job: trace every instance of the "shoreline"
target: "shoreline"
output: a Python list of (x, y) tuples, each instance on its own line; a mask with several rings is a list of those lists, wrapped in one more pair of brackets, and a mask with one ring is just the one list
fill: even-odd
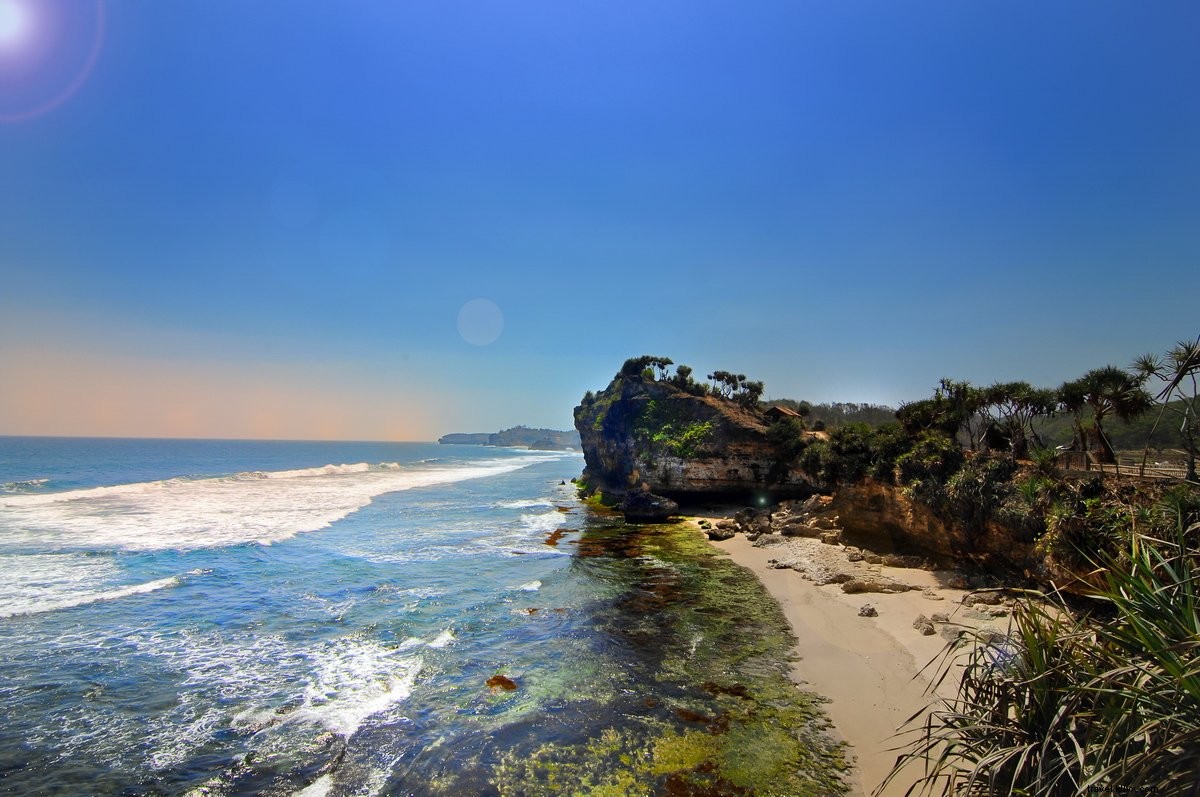
[[(948, 643), (941, 634), (924, 635), (912, 625), (918, 615), (949, 614), (951, 623), (977, 627), (986, 623), (961, 602), (970, 591), (944, 586), (952, 572), (878, 566), (879, 575), (916, 587), (908, 592), (847, 594), (836, 584), (818, 585), (790, 569), (776, 569), (770, 563), (778, 553), (771, 547), (755, 547), (742, 533), (726, 540), (707, 542), (739, 565), (751, 571), (780, 606), (797, 640), (791, 672), (793, 681), (820, 696), (835, 738), (845, 742), (855, 763), (846, 778), (849, 795), (869, 796), (889, 773), (906, 738), (893, 736), (904, 722), (937, 698), (928, 691), (937, 667), (922, 668), (939, 657)], [(907, 776), (890, 784), (881, 797), (900, 797), (911, 783)], [(878, 611), (877, 617), (861, 617), (858, 611), (868, 603)], [(697, 524), (700, 514), (684, 521), (704, 535)], [(816, 541), (807, 541), (814, 546), (830, 547)], [(723, 517), (715, 512), (708, 519)], [(1005, 619), (992, 621), (1003, 626)]]

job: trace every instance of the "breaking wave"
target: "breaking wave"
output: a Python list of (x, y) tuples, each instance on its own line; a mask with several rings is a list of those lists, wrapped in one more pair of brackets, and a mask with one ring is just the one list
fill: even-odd
[(324, 528), (363, 507), (382, 494), (509, 473), (555, 457), (539, 454), (500, 460), (480, 460), (451, 465), (433, 463), (411, 465), (358, 463), (268, 472), (246, 472), (230, 476), (194, 479), (184, 478), (108, 486), (37, 495), (5, 495), (0, 498), (0, 525), (9, 528), (0, 538), (6, 546), (36, 545), (57, 550), (186, 550), (254, 543), (267, 545)]

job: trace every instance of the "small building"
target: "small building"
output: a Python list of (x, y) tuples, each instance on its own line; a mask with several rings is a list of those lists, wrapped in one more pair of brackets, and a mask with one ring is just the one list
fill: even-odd
[(800, 413), (783, 406), (771, 406), (764, 413), (765, 417), (770, 421), (778, 421), (787, 418), (803, 419)]

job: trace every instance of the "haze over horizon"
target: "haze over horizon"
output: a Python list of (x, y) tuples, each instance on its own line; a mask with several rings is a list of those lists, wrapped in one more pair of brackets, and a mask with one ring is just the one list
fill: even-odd
[(0, 434), (414, 440), (521, 425), (565, 429), (583, 391), (603, 388), (625, 358), (652, 352), (693, 366), (698, 375), (727, 368), (766, 382), (766, 397), (896, 404), (928, 395), (942, 376), (984, 383), (1020, 379), (1047, 386), (1195, 337), (1200, 279), (1200, 55), (1196, 3), (1027, 5), (935, 2), (383, 3), (0, 0)]

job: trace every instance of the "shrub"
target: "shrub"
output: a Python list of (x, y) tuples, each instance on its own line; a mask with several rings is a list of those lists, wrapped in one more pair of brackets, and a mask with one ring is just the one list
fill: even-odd
[(945, 485), (964, 462), (965, 456), (959, 444), (952, 438), (939, 431), (921, 433), (911, 449), (898, 457), (896, 463), (899, 481), (906, 489), (907, 494), (935, 508), (941, 508), (945, 502)]
[(1127, 508), (1107, 502), (1103, 496), (1083, 498), (1077, 494), (1070, 494), (1054, 503), (1047, 514), (1047, 532), (1038, 543), (1039, 549), (1069, 569), (1076, 570), (1085, 568), (1099, 556), (1115, 557), (1129, 539), (1132, 532), (1133, 516)]
[(895, 482), (897, 460), (912, 447), (913, 442), (899, 423), (889, 423), (875, 427), (872, 445), (874, 457), (870, 470), (871, 477), (881, 482), (891, 484)]
[(766, 434), (766, 440), (777, 450), (781, 462), (791, 462), (803, 451), (807, 444), (803, 423), (797, 418), (786, 417), (772, 423), (768, 428)]
[(1012, 479), (1016, 466), (1010, 456), (981, 452), (967, 460), (961, 469), (951, 476), (945, 486), (945, 511), (962, 520), (967, 531), (981, 531), (986, 522), (1013, 490)]
[(830, 435), (830, 454), (826, 467), (826, 476), (828, 481), (850, 483), (862, 480), (870, 470), (875, 458), (873, 446), (873, 431), (870, 426), (860, 423), (850, 423), (835, 429)]
[(910, 767), (921, 771), (909, 794), (972, 795), (1037, 795), (1081, 797), (1092, 794), (1152, 793), (1164, 797), (1194, 795), (1200, 779), (1200, 598), (1195, 587), (1200, 580), (1200, 554), (1186, 542), (1189, 534), (1200, 533), (1200, 525), (1184, 525), (1186, 515), (1168, 503), (1159, 516), (1174, 517), (1174, 529), (1161, 539), (1135, 534), (1124, 561), (1100, 555), (1091, 564), (1104, 569), (1106, 579), (1095, 595), (1110, 611), (1095, 619), (1078, 616), (1055, 594), (1044, 603), (1026, 599), (1018, 603), (1008, 635), (975, 634), (972, 645), (956, 656), (949, 647), (938, 668), (938, 685), (964, 664), (955, 695), (910, 719), (905, 734), (913, 738), (876, 794)]
[(829, 442), (822, 440), (818, 440), (806, 446), (799, 456), (799, 464), (802, 470), (818, 481), (826, 481), (826, 464), (830, 457), (830, 451)]

